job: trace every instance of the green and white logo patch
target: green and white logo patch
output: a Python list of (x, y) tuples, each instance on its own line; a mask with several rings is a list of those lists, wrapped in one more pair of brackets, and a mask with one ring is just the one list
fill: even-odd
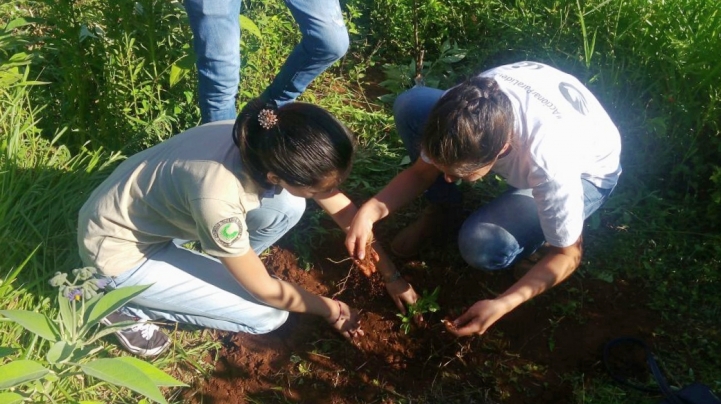
[(212, 232), (212, 236), (217, 243), (223, 246), (230, 247), (235, 241), (239, 239), (243, 231), (243, 223), (238, 217), (231, 217), (220, 221), (213, 226)]

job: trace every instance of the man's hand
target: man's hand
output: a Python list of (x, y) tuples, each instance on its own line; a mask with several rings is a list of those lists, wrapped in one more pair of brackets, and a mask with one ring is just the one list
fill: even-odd
[(476, 303), (464, 313), (452, 322), (444, 322), (447, 331), (457, 336), (480, 335), (486, 332), (486, 330), (498, 320), (512, 309), (509, 305), (501, 301), (495, 300), (481, 300)]
[(571, 275), (579, 265), (582, 253), (582, 238), (580, 237), (573, 245), (566, 247), (549, 247), (549, 252), (520, 279), (507, 290), (493, 300), (482, 300), (477, 302), (453, 322), (444, 322), (447, 330), (457, 336), (463, 336), (475, 334), (482, 334), (499, 319), (523, 303), (542, 293), (561, 282)]

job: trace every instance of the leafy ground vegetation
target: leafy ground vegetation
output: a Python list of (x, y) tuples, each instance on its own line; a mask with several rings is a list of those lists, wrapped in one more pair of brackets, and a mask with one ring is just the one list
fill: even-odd
[[(529, 59), (544, 62), (576, 75), (598, 96), (622, 132), (624, 175), (610, 202), (587, 222), (584, 263), (570, 280), (499, 321), (483, 338), (454, 339), (441, 332), (440, 322), (483, 296), (493, 296), (513, 282), (512, 275), (473, 272), (459, 260), (452, 243), (439, 243), (416, 260), (396, 261), (407, 279), (430, 296), (425, 327), (405, 327), (377, 279), (361, 277), (345, 260), (340, 235), (320, 212), (310, 208), (299, 228), (263, 256), (269, 269), (314, 291), (339, 296), (363, 311), (367, 338), (355, 345), (347, 344), (313, 317), (293, 315), (280, 330), (262, 337), (166, 327), (175, 339), (171, 350), (152, 363), (190, 387), (162, 387), (165, 400), (176, 403), (275, 402), (490, 403), (654, 403), (658, 398), (619, 387), (602, 371), (601, 346), (615, 336), (634, 335), (651, 343), (675, 386), (701, 381), (721, 391), (721, 167), (718, 156), (721, 151), (721, 3), (717, 0), (620, 1), (380, 0), (343, 2), (352, 39), (351, 51), (340, 63), (315, 81), (301, 99), (328, 107), (354, 130), (361, 142), (353, 174), (342, 187), (360, 204), (408, 163), (392, 123), (389, 100), (411, 84), (419, 67), (427, 85), (446, 87), (472, 73), (499, 64)], [(47, 282), (56, 273), (80, 267), (75, 244), (76, 213), (90, 191), (125, 157), (198, 123), (191, 37), (182, 4), (170, 1), (20, 0), (0, 4), (0, 241), (0, 310), (27, 310), (58, 319), (57, 291)], [(46, 377), (0, 392), (28, 402), (138, 402), (143, 396), (96, 377), (61, 374), (50, 343), (6, 318), (0, 318), (0, 384), (9, 379), (7, 364), (33, 360), (63, 377)], [(281, 0), (244, 3), (243, 65), (240, 104), (264, 89), (300, 35)], [(379, 225), (377, 237), (385, 242), (422, 208), (420, 202)], [(468, 208), (499, 193), (504, 183), (490, 179), (469, 189)], [(108, 335), (90, 357), (74, 359), (80, 364), (125, 355)], [(640, 360), (628, 374), (648, 383)]]

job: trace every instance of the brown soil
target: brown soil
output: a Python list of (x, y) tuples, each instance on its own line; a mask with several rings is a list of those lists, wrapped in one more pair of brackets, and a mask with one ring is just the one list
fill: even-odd
[(337, 298), (360, 310), (365, 336), (356, 342), (348, 342), (330, 328), (323, 319), (311, 315), (291, 314), (287, 323), (278, 330), (267, 335), (219, 334), (224, 344), (220, 352), (209, 353), (206, 362), (218, 358), (212, 378), (200, 382), (184, 400), (193, 403), (390, 403), (406, 397), (406, 402), (458, 403), (572, 403), (574, 385), (591, 383), (604, 375), (600, 361), (603, 344), (615, 337), (629, 335), (652, 341), (653, 328), (659, 317), (644, 306), (645, 299), (624, 280), (617, 279), (610, 283), (582, 276), (584, 269), (561, 285), (518, 308), (495, 324), (484, 336), (457, 339), (445, 331), (441, 320), (455, 317), (474, 302), (501, 292), (515, 281), (510, 270), (493, 273), (472, 270), (462, 263), (451, 244), (428, 250), (421, 260), (396, 261), (398, 268), (418, 292), (429, 291), (440, 285), (439, 312), (425, 315), (425, 327), (413, 327), (407, 335), (401, 330), (396, 308), (387, 294), (378, 273), (367, 279), (348, 261), (341, 238), (333, 237), (315, 251), (315, 265), (309, 272), (299, 268), (290, 248), (275, 247), (265, 261), (267, 268), (276, 275), (316, 293)]

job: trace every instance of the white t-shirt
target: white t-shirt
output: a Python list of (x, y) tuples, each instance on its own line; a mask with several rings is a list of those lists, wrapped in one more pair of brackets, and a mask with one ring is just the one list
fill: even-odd
[(242, 255), (250, 249), (248, 233), (244, 218), (247, 212), (259, 206), (259, 194), (264, 192), (242, 172), (240, 154), (232, 139), (233, 120), (208, 124), (188, 130), (157, 145), (132, 156), (118, 166), (112, 174), (95, 190), (80, 210), (78, 229), (78, 240), (81, 258), (85, 264), (97, 267), (103, 275), (116, 276), (138, 265), (148, 256), (174, 239), (200, 240), (203, 249), (210, 254), (221, 257)]
[(614, 187), (621, 173), (620, 158), (621, 144), (619, 132), (596, 98), (576, 78), (549, 66), (534, 62), (522, 62), (501, 66), (481, 73), (480, 76), (495, 79), (501, 89), (509, 98), (514, 109), (515, 125), (511, 151), (494, 164), (492, 171), (503, 177), (509, 185), (521, 189), (532, 189), (545, 239), (551, 245), (561, 247), (572, 245), (581, 235), (583, 224), (584, 197), (581, 179), (586, 179), (600, 188), (609, 189)]

